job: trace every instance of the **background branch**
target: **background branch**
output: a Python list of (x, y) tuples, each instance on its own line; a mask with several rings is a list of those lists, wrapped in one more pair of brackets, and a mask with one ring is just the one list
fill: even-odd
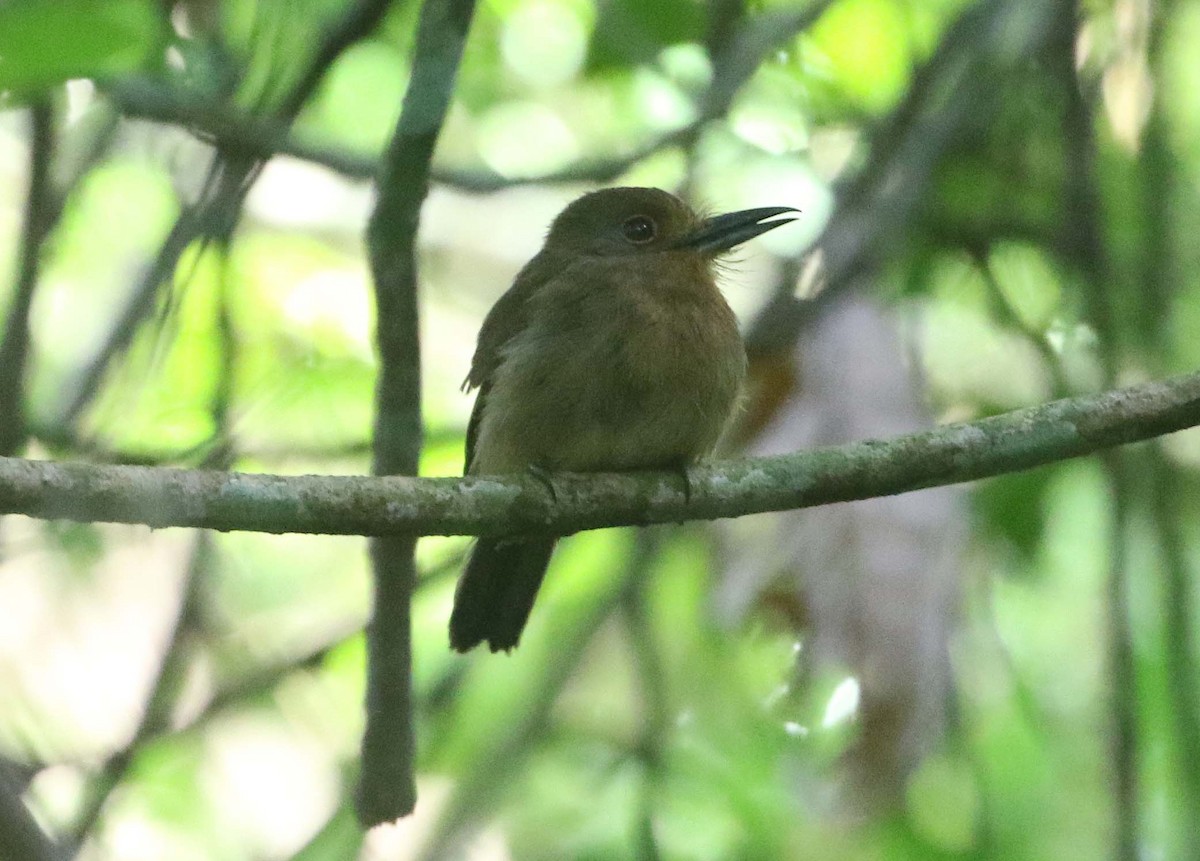
[[(1167, 680), (1178, 754), (1175, 758), (1181, 786), (1181, 841), (1183, 846), (1200, 847), (1200, 694), (1195, 629), (1194, 565), (1189, 566), (1188, 548), (1178, 503), (1189, 492), (1160, 442), (1150, 446), (1147, 495), (1162, 554), (1163, 579), (1162, 602)], [(1157, 354), (1156, 368), (1163, 368), (1171, 351), (1168, 322), (1180, 292), (1179, 253), (1175, 244), (1178, 226), (1175, 192), (1182, 187), (1178, 162), (1171, 148), (1165, 93), (1156, 92), (1142, 140), (1142, 202), (1145, 224), (1141, 269), (1147, 279), (1140, 339), (1151, 354)], [(1177, 10), (1174, 2), (1157, 2), (1150, 11), (1147, 55), (1154, 74), (1159, 81), (1169, 74), (1164, 48), (1167, 18)]]
[(48, 100), (36, 102), (30, 109), (31, 140), (29, 184), (21, 245), (19, 269), (0, 348), (0, 455), (13, 455), (21, 449), (27, 436), (24, 400), (24, 386), (30, 341), (30, 314), (41, 267), (44, 241), (54, 222), (54, 194), (51, 186), (50, 171), (54, 153), (54, 112)]
[(7, 775), (0, 771), (0, 858), (24, 861), (63, 861), (65, 856), (61, 849), (42, 831), (20, 798), (20, 794)]
[[(868, 166), (838, 188), (836, 209), (813, 246), (820, 251), (821, 301), (845, 288), (887, 254), (919, 220), (914, 215), (925, 199), (934, 172), (967, 123), (984, 126), (998, 108), (1001, 92), (994, 85), (994, 65), (1010, 64), (1036, 52), (1047, 40), (1055, 5), (1047, 0), (1020, 3), (1015, 0), (986, 0), (967, 6), (940, 42), (937, 50), (918, 71), (904, 100), (871, 135)], [(794, 281), (780, 282), (776, 295), (757, 315), (747, 330), (747, 348), (753, 354), (790, 348), (809, 316), (808, 303), (796, 298)], [(1019, 47), (1012, 44), (1014, 37), (1025, 41)]]
[[(831, 0), (820, 0), (801, 10), (765, 13), (748, 19), (737, 9), (724, 10), (731, 18), (712, 28), (711, 46), (715, 71), (712, 84), (701, 98), (701, 118), (662, 134), (617, 157), (589, 158), (542, 175), (513, 177), (481, 168), (429, 168), (432, 181), (467, 192), (486, 193), (527, 184), (605, 183), (613, 181), (636, 164), (669, 147), (685, 144), (696, 136), (706, 121), (724, 116), (737, 92), (772, 53), (809, 27), (831, 4)], [(193, 131), (197, 136), (227, 150), (252, 154), (261, 160), (283, 154), (324, 166), (351, 179), (374, 178), (378, 161), (374, 154), (353, 152), (298, 139), (289, 129), (289, 123), (276, 118), (255, 116), (223, 102), (191, 96), (145, 78), (130, 78), (106, 86), (105, 92), (123, 114), (152, 121), (181, 125)]]
[[(1067, 255), (1085, 277), (1082, 294), (1086, 316), (1099, 337), (1097, 354), (1106, 387), (1116, 384), (1122, 341), (1112, 300), (1115, 273), (1105, 247), (1102, 222), (1103, 206), (1096, 174), (1097, 155), (1093, 109), (1084, 95), (1074, 59), (1081, 11), (1076, 1), (1062, 3), (1053, 30), (1054, 69), (1064, 93), (1063, 131), (1067, 169), (1065, 177), (1063, 218), (1061, 229)], [(1116, 840), (1115, 857), (1121, 861), (1134, 861), (1139, 856), (1138, 821), (1139, 799), (1138, 761), (1137, 676), (1129, 598), (1130, 532), (1133, 524), (1130, 465), (1120, 452), (1108, 451), (1101, 458), (1110, 495), (1109, 554), (1106, 584), (1107, 668), (1110, 678), (1110, 742)]]
[[(79, 373), (63, 405), (58, 424), (72, 425), (98, 394), (109, 364), (128, 349), (139, 326), (153, 311), (161, 288), (170, 278), (184, 252), (195, 240), (229, 237), (236, 226), (244, 200), (262, 168), (263, 161), (256, 149), (245, 150), (229, 142), (218, 144), (200, 203), (184, 209), (174, 224), (98, 350)], [(330, 26), (297, 83), (283, 99), (273, 118), (281, 129), (287, 129), (341, 53), (371, 32), (386, 12), (390, 0), (361, 0), (349, 8), (340, 19)]]
[(369, 179), (375, 176), (379, 160), (374, 153), (357, 153), (318, 145), (296, 138), (287, 123), (267, 117), (260, 117), (221, 101), (200, 98), (179, 92), (168, 86), (147, 78), (129, 78), (107, 85), (104, 91), (124, 116), (151, 121), (184, 126), (201, 139), (218, 146), (250, 153), (263, 159), (278, 155), (290, 156), (321, 165), (350, 178)]
[[(71, 832), (70, 841), (77, 854), (102, 817), (111, 794), (122, 783), (135, 759), (151, 740), (168, 730), (200, 628), (204, 593), (215, 565), (216, 549), (212, 532), (198, 532), (195, 537), (181, 586), (179, 602), (137, 726), (124, 746), (107, 758), (98, 772), (92, 776), (84, 793), (84, 801)], [(219, 249), (221, 258), (220, 289), (216, 312), (220, 366), (210, 409), (216, 439), (221, 441), (210, 450), (203, 464), (208, 468), (226, 470), (231, 467), (235, 453), (228, 441), (229, 414), (237, 362), (237, 343), (230, 314), (230, 297), (229, 247), (223, 243)]]
[[(430, 162), (453, 92), (457, 71), (474, 10), (474, 0), (429, 0), (423, 5), (417, 29), (412, 74), (397, 126), (381, 166), (378, 200), (368, 226), (367, 246), (375, 287), (380, 372), (376, 387), (373, 471), (375, 475), (416, 475), (422, 442), (420, 341), (418, 319), (416, 245), (420, 209), (428, 188)], [(416, 578), (415, 533), (377, 538), (371, 545), (374, 591), (373, 616), (368, 628), (367, 720), (363, 741), (357, 803), (359, 819), (367, 827), (410, 814), (416, 802), (414, 770), (415, 749), (412, 700), (411, 597)]]
[(106, 758), (102, 766), (88, 781), (80, 810), (70, 830), (69, 840), (76, 856), (82, 851), (84, 843), (95, 830), (113, 793), (125, 778), (136, 757), (146, 748), (151, 740), (167, 731), (180, 689), (185, 679), (191, 636), (195, 630), (202, 584), (212, 563), (213, 545), (211, 533), (203, 532), (197, 534), (181, 589), (182, 593), (165, 648), (150, 687), (150, 692), (135, 730), (124, 745)]
[(426, 844), (416, 857), (421, 861), (431, 861), (456, 856), (466, 835), (477, 829), (489, 805), (502, 795), (548, 723), (555, 703), (602, 626), (621, 605), (622, 598), (631, 590), (640, 588), (649, 576), (664, 544), (662, 532), (652, 531), (639, 534), (621, 570), (585, 604), (577, 623), (561, 632), (554, 640), (554, 659), (548, 662), (526, 697), (505, 712), (477, 751), (474, 760), (484, 765), (465, 774), (439, 812), (438, 819)]

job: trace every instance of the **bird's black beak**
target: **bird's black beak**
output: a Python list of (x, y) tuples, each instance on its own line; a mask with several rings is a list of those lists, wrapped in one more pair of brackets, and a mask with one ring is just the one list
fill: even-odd
[(779, 226), (791, 222), (793, 218), (776, 219), (777, 216), (798, 213), (796, 209), (788, 207), (767, 207), (734, 212), (716, 216), (705, 220), (700, 227), (679, 241), (676, 247), (689, 249), (712, 255), (723, 252)]

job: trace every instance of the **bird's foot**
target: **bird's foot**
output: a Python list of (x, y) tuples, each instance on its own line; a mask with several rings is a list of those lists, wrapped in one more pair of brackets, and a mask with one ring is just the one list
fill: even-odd
[(690, 474), (690, 464), (686, 463), (676, 465), (675, 470), (682, 481), (685, 505), (690, 505), (692, 498), (692, 482)]
[(554, 504), (558, 504), (558, 494), (553, 479), (553, 475), (551, 471), (537, 464), (530, 464), (527, 468), (528, 474), (546, 488), (551, 500)]

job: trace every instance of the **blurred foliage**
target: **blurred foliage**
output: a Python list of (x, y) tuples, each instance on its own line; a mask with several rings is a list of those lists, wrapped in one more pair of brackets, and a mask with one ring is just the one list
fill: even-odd
[(116, 0), (100, 4), (87, 0), (66, 0), (56, 3), (16, 0), (0, 9), (0, 90), (22, 94), (33, 94), (71, 79), (114, 75), (135, 71), (149, 64), (164, 47), (161, 16), (149, 0)]
[[(563, 543), (521, 648), (511, 655), (452, 655), (444, 631), (464, 539), (423, 539), (414, 621), (421, 801), (414, 818), (361, 836), (352, 817), (369, 592), (364, 541), (303, 536), (215, 535), (4, 519), (0, 552), (0, 756), (49, 834), (81, 841), (80, 859), (454, 858), (581, 859), (1092, 859), (1117, 851), (1112, 698), (1135, 707), (1133, 814), (1141, 858), (1192, 859), (1200, 845), (1200, 717), (1196, 707), (1195, 572), (1200, 563), (1200, 436), (1195, 431), (1121, 454), (1132, 480), (1120, 487), (1100, 461), (1063, 464), (974, 486), (961, 494), (752, 519), (718, 533), (706, 526), (585, 534)], [(708, 208), (794, 204), (805, 218), (739, 252), (724, 283), (749, 331), (770, 298), (823, 285), (813, 243), (860, 242), (855, 262), (823, 286), (871, 303), (885, 328), (832, 330), (837, 315), (818, 299), (793, 351), (756, 357), (749, 448), (791, 448), (982, 415), (1200, 365), (1200, 139), (1199, 3), (918, 0), (596, 0), (480, 0), (422, 220), (424, 474), (457, 474), (469, 400), (458, 393), (481, 317), (537, 246), (552, 215), (590, 184), (596, 162), (631, 157), (605, 178), (677, 189)], [(274, 158), (253, 175), (233, 238), (186, 225), (239, 150), (214, 146), (209, 127), (141, 120), (120, 86), (136, 80), (182, 105), (289, 122), (288, 99), (350, 0), (8, 0), (0, 16), (0, 314), (18, 313), (32, 105), (50, 105), (56, 146), (46, 198), (53, 223), (40, 249), (23, 396), (27, 456), (300, 472), (367, 472), (374, 378), (373, 305), (360, 237), (372, 194), (366, 183), (301, 158)], [(319, 151), (370, 159), (384, 146), (401, 107), (419, 4), (396, 0), (378, 29), (341, 50), (295, 115), (294, 136)], [(716, 117), (707, 98), (733, 51), (763, 60)], [(1112, 583), (1128, 597), (1133, 677), (1113, 669)], [(182, 235), (182, 253), (162, 289), (129, 306), (157, 254)], [(166, 654), (165, 714), (142, 717)], [(799, 32), (780, 23), (811, 7), (816, 22)], [(1079, 238), (1096, 229), (1101, 268)], [(1094, 141), (1080, 141), (1076, 92)], [(576, 172), (573, 183), (536, 182), (554, 171)]]

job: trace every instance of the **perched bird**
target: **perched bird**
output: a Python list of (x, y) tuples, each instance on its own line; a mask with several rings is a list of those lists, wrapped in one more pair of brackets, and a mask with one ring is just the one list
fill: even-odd
[[(484, 320), (464, 389), (480, 389), (467, 430), (465, 472), (472, 475), (554, 471), (586, 472), (684, 468), (711, 453), (735, 406), (747, 362), (735, 317), (715, 284), (714, 261), (725, 251), (789, 220), (769, 220), (796, 210), (786, 207), (761, 208), (702, 218), (677, 197), (658, 189), (626, 187), (596, 191), (576, 199), (554, 220), (543, 248), (521, 271)], [(450, 625), (450, 643), (459, 652), (486, 641), (493, 652), (516, 646), (548, 566), (555, 542), (551, 537), (480, 537), (458, 585)]]

